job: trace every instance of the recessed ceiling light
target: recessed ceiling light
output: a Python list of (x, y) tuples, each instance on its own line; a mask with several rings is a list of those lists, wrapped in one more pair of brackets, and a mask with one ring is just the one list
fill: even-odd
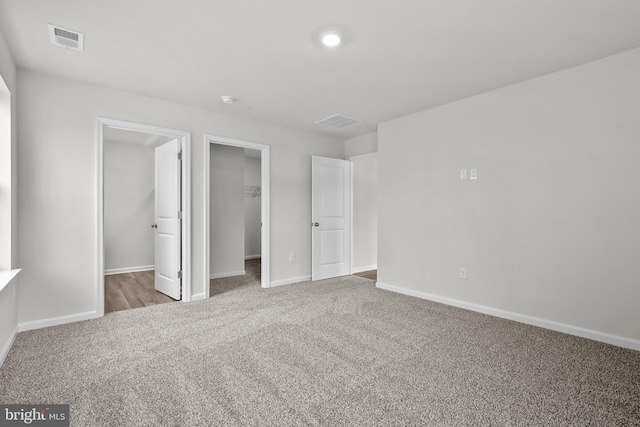
[(341, 43), (342, 39), (341, 35), (335, 32), (327, 32), (329, 33), (324, 33), (321, 37), (321, 41), (325, 46), (329, 47), (333, 47), (337, 46)]

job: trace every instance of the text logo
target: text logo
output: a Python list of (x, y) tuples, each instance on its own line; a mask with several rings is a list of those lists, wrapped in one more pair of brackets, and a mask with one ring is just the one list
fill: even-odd
[(0, 405), (0, 427), (9, 426), (27, 426), (50, 427), (69, 427), (69, 405), (52, 405), (12, 404), (10, 405)]

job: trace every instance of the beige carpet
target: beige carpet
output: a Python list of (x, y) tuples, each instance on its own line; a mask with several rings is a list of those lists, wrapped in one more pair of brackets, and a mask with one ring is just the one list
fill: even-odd
[(70, 403), (72, 425), (86, 426), (337, 425), (526, 425), (587, 426), (640, 425), (640, 353), (509, 321), (375, 289), (372, 281), (355, 276), (317, 282), (297, 284), (264, 290), (249, 282), (225, 289), (208, 300), (195, 303), (174, 303), (108, 314), (104, 318), (28, 332), (20, 333), (0, 372), (0, 403)]
[(245, 260), (245, 270), (246, 274), (241, 276), (235, 276), (226, 278), (214, 279), (210, 280), (210, 296), (213, 297), (220, 294), (234, 290), (237, 291), (241, 288), (254, 289), (254, 290), (260, 288), (261, 266), (261, 259)]

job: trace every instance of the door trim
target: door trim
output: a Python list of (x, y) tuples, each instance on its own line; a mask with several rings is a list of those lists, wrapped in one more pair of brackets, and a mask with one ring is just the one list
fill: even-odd
[(210, 287), (209, 283), (210, 271), (210, 150), (211, 144), (217, 144), (242, 148), (254, 149), (261, 151), (261, 218), (262, 222), (261, 237), (261, 288), (268, 288), (271, 286), (270, 279), (270, 218), (269, 214), (270, 210), (270, 192), (269, 179), (270, 181), (269, 158), (270, 148), (268, 145), (241, 140), (218, 136), (205, 134), (204, 138), (205, 190), (204, 198), (205, 202), (205, 246), (204, 250), (205, 254), (205, 297), (207, 300), (210, 296)]
[(181, 199), (183, 218), (181, 227), (182, 241), (181, 245), (182, 255), (181, 267), (183, 274), (181, 286), (182, 290), (182, 301), (188, 302), (192, 300), (191, 287), (191, 211), (190, 189), (191, 137), (190, 132), (186, 131), (100, 117), (97, 121), (98, 142), (97, 157), (97, 177), (98, 195), (96, 205), (98, 219), (97, 224), (97, 239), (98, 251), (96, 284), (97, 290), (97, 317), (104, 317), (104, 267), (105, 263), (104, 236), (104, 127), (148, 133), (177, 138), (181, 141), (182, 158), (181, 179)]

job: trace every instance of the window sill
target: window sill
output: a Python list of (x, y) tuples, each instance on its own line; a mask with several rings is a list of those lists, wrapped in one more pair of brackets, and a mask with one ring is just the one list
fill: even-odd
[(10, 283), (21, 270), (22, 269), (13, 269), (15, 270), (1, 271), (0, 272), (0, 292)]

